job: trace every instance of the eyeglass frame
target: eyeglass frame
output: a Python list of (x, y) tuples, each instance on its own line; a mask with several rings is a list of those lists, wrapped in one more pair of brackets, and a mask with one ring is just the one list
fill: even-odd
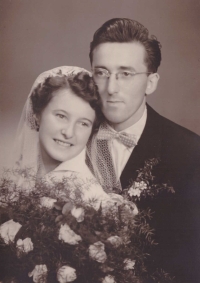
[[(122, 70), (118, 72), (114, 73), (110, 72), (106, 69), (102, 68), (93, 68), (92, 71), (93, 76), (95, 76), (94, 71), (97, 70), (102, 70), (102, 71), (105, 75), (108, 80), (112, 74), (114, 74), (117, 81), (118, 79), (119, 81), (119, 76), (118, 78), (119, 73), (126, 72), (130, 74), (133, 79), (135, 75), (142, 74), (153, 74), (153, 72), (138, 72), (132, 71)], [(100, 78), (103, 79), (105, 78)]]

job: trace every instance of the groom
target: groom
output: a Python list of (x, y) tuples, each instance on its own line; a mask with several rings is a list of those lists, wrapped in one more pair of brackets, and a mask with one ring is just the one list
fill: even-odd
[[(93, 161), (93, 172), (97, 168), (101, 171), (103, 180), (109, 179), (108, 175), (112, 176), (112, 180), (108, 180), (108, 186), (119, 184), (123, 190), (136, 178), (138, 169), (143, 168), (145, 161), (156, 158), (160, 160), (153, 173), (158, 183), (169, 183), (174, 188), (174, 193), (163, 191), (153, 198), (148, 197), (139, 199), (137, 206), (143, 209), (150, 207), (154, 214), (151, 225), (155, 228), (158, 245), (154, 257), (157, 265), (159, 264), (166, 271), (175, 276), (177, 282), (186, 283), (200, 283), (200, 262), (199, 253), (200, 247), (200, 139), (197, 135), (186, 129), (161, 116), (146, 103), (146, 97), (156, 90), (159, 79), (157, 71), (161, 61), (161, 45), (154, 36), (149, 36), (148, 30), (141, 24), (133, 20), (121, 18), (116, 18), (105, 22), (95, 33), (90, 46), (90, 58), (94, 79), (98, 87), (101, 99), (102, 111), (106, 119), (91, 142), (91, 152), (94, 146), (98, 156), (102, 155), (102, 165), (99, 156)], [(125, 133), (119, 138), (119, 132)], [(127, 139), (128, 134), (133, 138)], [(105, 165), (104, 170), (100, 167)], [(99, 142), (102, 138), (103, 143)]]

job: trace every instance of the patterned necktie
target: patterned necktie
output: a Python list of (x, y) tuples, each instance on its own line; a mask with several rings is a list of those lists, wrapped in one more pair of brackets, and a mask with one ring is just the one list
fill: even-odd
[(136, 145), (137, 145), (136, 136), (134, 135), (123, 132), (117, 132), (109, 128), (109, 127), (105, 121), (104, 123), (102, 123), (100, 127), (97, 135), (97, 139), (100, 140), (106, 140), (117, 139), (119, 142), (123, 144), (127, 147), (132, 147)]

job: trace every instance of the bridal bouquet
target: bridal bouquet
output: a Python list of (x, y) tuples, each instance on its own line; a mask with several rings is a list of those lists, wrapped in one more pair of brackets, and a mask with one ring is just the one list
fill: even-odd
[(152, 273), (148, 271), (147, 262), (151, 260), (150, 256), (146, 251), (151, 251), (156, 243), (153, 239), (153, 232), (147, 223), (146, 219), (151, 216), (150, 211), (138, 211), (135, 204), (116, 194), (112, 194), (96, 208), (92, 204), (99, 199), (94, 199), (89, 203), (83, 202), (81, 195), (82, 190), (80, 186), (73, 190), (73, 198), (71, 194), (71, 190), (66, 188), (66, 182), (55, 182), (49, 189), (49, 184), (42, 181), (34, 187), (29, 187), (25, 190), (20, 190), (12, 180), (7, 177), (1, 179), (0, 188), (0, 252), (1, 256), (0, 263), (0, 281), (4, 283), (26, 283), (30, 282), (41, 283), (71, 282), (78, 283), (119, 283), (166, 282), (170, 281), (158, 281), (167, 276), (161, 271)]

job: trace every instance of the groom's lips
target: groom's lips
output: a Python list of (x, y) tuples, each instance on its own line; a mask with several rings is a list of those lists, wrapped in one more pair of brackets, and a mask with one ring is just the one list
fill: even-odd
[(68, 147), (73, 146), (73, 144), (69, 142), (57, 139), (54, 139), (55, 142), (60, 145), (64, 147)]
[(123, 102), (121, 101), (117, 101), (119, 100), (114, 101), (111, 100), (107, 101), (108, 104), (115, 105)]

